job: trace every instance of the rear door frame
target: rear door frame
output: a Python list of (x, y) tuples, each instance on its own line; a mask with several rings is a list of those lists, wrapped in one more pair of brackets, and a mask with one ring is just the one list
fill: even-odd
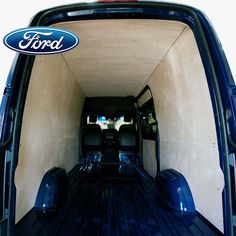
[[(178, 21), (185, 23), (192, 29), (197, 43), (204, 67), (206, 75), (214, 112), (220, 157), (220, 165), (224, 174), (225, 182), (225, 188), (223, 193), (224, 217), (224, 230), (226, 235), (233, 235), (233, 228), (236, 227), (236, 217), (232, 202), (234, 199), (232, 184), (235, 184), (236, 121), (236, 104), (235, 100), (236, 90), (232, 75), (224, 53), (220, 43), (210, 23), (202, 12), (194, 8), (182, 5), (158, 2), (101, 2), (97, 3), (86, 3), (67, 5), (48, 9), (38, 13), (31, 21), (30, 26), (48, 26), (55, 23), (76, 20), (113, 19), (127, 18), (136, 19), (158, 19)], [(1, 152), (0, 158), (5, 158), (8, 151), (9, 174), (4, 178), (5, 182), (4, 184), (5, 188), (3, 192), (9, 197), (9, 201), (5, 207), (7, 212), (1, 222), (5, 222), (3, 228), (6, 228), (7, 235), (13, 235), (14, 231), (15, 217), (15, 203), (16, 189), (14, 183), (14, 175), (18, 160), (18, 154), (22, 121), (26, 96), (31, 73), (35, 57), (31, 55), (17, 54), (16, 58), (9, 74), (0, 110)], [(16, 114), (12, 120), (10, 111)], [(234, 168), (231, 174), (229, 168)], [(7, 144), (5, 143), (9, 136)], [(12, 132), (10, 127), (13, 127)]]

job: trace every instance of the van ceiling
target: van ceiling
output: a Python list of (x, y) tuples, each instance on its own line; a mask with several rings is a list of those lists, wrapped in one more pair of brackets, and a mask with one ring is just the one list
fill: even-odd
[(143, 19), (117, 19), (113, 20), (92, 20), (58, 23), (53, 26), (66, 29), (75, 32), (81, 41), (77, 47), (70, 51), (63, 53), (64, 58), (87, 97), (100, 96), (124, 96), (131, 95), (136, 96), (140, 91), (151, 74), (168, 52), (177, 39), (183, 31), (186, 26), (182, 23), (171, 21)]

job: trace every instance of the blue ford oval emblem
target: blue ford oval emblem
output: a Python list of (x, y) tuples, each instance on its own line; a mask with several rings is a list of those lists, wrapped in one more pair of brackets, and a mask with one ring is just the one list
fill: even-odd
[(62, 29), (50, 27), (28, 27), (11, 32), (4, 37), (4, 44), (9, 48), (18, 52), (29, 54), (41, 55), (44, 54), (51, 54), (63, 52), (70, 50), (76, 46), (77, 46), (79, 42), (79, 38), (73, 33), (69, 31)]

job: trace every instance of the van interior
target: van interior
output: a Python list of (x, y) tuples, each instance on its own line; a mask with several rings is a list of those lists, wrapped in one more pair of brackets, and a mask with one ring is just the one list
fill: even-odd
[[(220, 235), (224, 233), (223, 218), (222, 193), (224, 186), (224, 176), (219, 164), (219, 154), (214, 115), (206, 76), (197, 44), (193, 33), (189, 26), (181, 22), (155, 19), (103, 19), (71, 21), (56, 23), (51, 26), (74, 32), (80, 39), (79, 45), (72, 50), (60, 54), (36, 56), (31, 74), (24, 110), (19, 151), (18, 163), (15, 174), (16, 198), (15, 231), (16, 235)], [(47, 208), (48, 193), (53, 195), (49, 198), (59, 202), (55, 208)], [(53, 187), (56, 175), (67, 180)], [(57, 188), (56, 195), (49, 188)]]

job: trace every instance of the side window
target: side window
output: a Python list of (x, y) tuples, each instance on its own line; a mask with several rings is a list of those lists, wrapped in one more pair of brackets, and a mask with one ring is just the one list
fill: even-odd
[(144, 139), (147, 139), (156, 140), (157, 136), (157, 122), (155, 112), (153, 99), (150, 99), (144, 104), (140, 107), (139, 111), (141, 122), (142, 135)]

